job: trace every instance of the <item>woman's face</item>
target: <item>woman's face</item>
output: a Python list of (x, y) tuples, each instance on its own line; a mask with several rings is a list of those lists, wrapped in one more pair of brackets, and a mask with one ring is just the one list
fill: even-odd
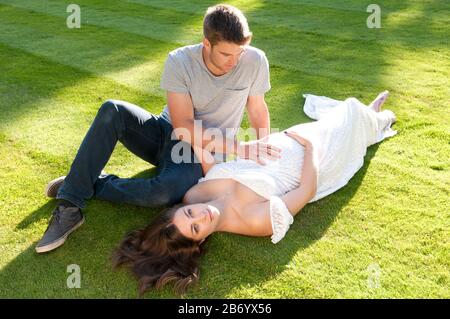
[(176, 211), (172, 222), (185, 237), (198, 241), (203, 240), (216, 230), (219, 221), (220, 213), (216, 207), (208, 204), (201, 203), (199, 204), (194, 204), (185, 206), (180, 208)]

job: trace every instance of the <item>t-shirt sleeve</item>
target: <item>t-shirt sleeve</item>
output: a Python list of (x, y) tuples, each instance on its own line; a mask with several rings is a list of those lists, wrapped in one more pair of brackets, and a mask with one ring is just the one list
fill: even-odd
[(255, 72), (255, 77), (251, 86), (249, 93), (250, 96), (256, 96), (264, 94), (271, 89), (270, 80), (269, 64), (265, 53), (261, 57), (260, 63), (258, 63), (258, 68), (256, 74)]
[(189, 93), (189, 90), (186, 81), (185, 77), (182, 71), (183, 69), (179, 64), (176, 58), (171, 54), (169, 54), (165, 64), (160, 84), (160, 87), (164, 90), (171, 92), (182, 93)]

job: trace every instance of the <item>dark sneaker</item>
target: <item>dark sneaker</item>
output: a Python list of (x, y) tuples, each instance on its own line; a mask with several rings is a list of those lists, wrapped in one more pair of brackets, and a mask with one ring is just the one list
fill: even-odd
[(47, 252), (55, 249), (62, 245), (63, 245), (69, 234), (74, 231), (84, 223), (85, 219), (80, 209), (80, 208), (72, 206), (67, 207), (61, 204), (59, 204), (53, 212), (53, 215), (43, 236), (36, 246), (36, 253), (42, 253)]
[[(56, 198), (59, 188), (60, 188), (64, 181), (66, 176), (61, 176), (49, 182), (46, 187), (44, 192), (47, 197), (52, 198)], [(103, 169), (100, 176), (102, 176), (107, 175), (107, 174)]]
[(49, 182), (45, 189), (45, 195), (48, 197), (52, 198), (56, 198), (56, 196), (58, 192), (59, 189), (63, 183), (66, 176), (61, 176)]

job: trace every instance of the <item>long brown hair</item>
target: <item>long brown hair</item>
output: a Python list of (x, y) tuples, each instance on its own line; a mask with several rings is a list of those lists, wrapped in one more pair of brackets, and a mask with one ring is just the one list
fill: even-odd
[(199, 259), (204, 251), (203, 247), (206, 241), (200, 243), (182, 235), (178, 229), (172, 222), (175, 212), (184, 204), (178, 204), (163, 211), (145, 228), (133, 231), (126, 235), (114, 252), (112, 258), (113, 267), (127, 266), (138, 279), (138, 286), (139, 296), (141, 296), (148, 290), (152, 288), (159, 289), (168, 283), (173, 281), (176, 292), (180, 294), (186, 291), (188, 287), (198, 282), (199, 276), (199, 272), (198, 267)]

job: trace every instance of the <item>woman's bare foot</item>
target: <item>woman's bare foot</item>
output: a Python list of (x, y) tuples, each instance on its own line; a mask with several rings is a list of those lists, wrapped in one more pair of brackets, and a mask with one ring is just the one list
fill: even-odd
[(381, 111), (381, 107), (384, 103), (389, 95), (389, 91), (386, 90), (378, 95), (371, 103), (369, 106), (370, 108), (376, 112), (380, 112)]
[(384, 110), (383, 112), (387, 113), (387, 115), (389, 119), (390, 124), (388, 125), (390, 126), (396, 122), (397, 120), (396, 116), (394, 112), (390, 110)]

